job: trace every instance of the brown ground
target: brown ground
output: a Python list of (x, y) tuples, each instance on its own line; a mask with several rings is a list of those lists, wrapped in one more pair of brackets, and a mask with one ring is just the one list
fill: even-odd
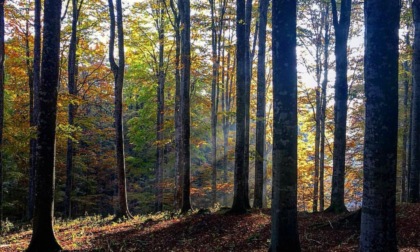
[[(195, 214), (184, 217), (175, 217), (170, 214), (164, 214), (145, 217), (137, 217), (133, 220), (117, 223), (113, 222), (110, 218), (89, 217), (70, 222), (59, 222), (56, 227), (56, 235), (64, 249), (68, 251), (145, 251), (149, 252), (156, 251), (160, 252), (169, 251), (200, 251), (204, 252), (223, 251), (267, 251), (270, 237), (270, 210), (252, 210), (251, 213), (237, 216), (233, 215), (225, 215), (220, 212), (209, 214)], [(357, 251), (359, 235), (358, 223), (353, 222), (355, 220), (336, 222), (344, 216), (330, 213), (299, 213), (299, 228), (302, 251)], [(420, 204), (404, 204), (398, 206), (397, 221), (397, 232), (398, 244), (400, 251), (420, 251)], [(0, 251), (21, 251), (26, 247), (30, 238), (30, 231), (22, 231), (4, 236), (0, 246)]]

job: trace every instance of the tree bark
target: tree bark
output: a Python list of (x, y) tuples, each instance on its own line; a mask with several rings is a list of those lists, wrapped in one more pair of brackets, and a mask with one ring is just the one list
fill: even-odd
[(250, 126), (250, 96), (251, 90), (252, 68), (251, 48), (250, 43), (251, 27), (252, 17), (252, 0), (246, 0), (245, 13), (245, 42), (244, 46), (245, 54), (245, 113), (245, 130), (244, 161), (244, 193), (245, 205), (247, 209), (251, 208), (250, 204), (249, 195), (249, 156)]
[(246, 41), (245, 12), (245, 0), (237, 0), (236, 5), (236, 34), (237, 38), (236, 51), (236, 98), (236, 134), (235, 157), (234, 180), (234, 196), (231, 211), (233, 213), (245, 213), (247, 208), (246, 198), (245, 195), (247, 191), (245, 187), (247, 184), (245, 180), (247, 179), (245, 164), (245, 149), (246, 111), (245, 113), (246, 107), (246, 73), (245, 69), (246, 65), (246, 50), (242, 50), (239, 48), (245, 48)]
[(344, 201), (345, 165), (346, 137), (347, 105), (348, 93), (347, 70), (348, 61), (347, 56), (347, 46), (350, 22), (352, 0), (345, 0), (341, 1), (340, 18), (338, 19), (336, 0), (331, 0), (332, 6), (333, 24), (335, 32), (335, 42), (336, 69), (335, 92), (334, 119), (334, 138), (333, 161), (332, 191), (331, 194), (331, 204), (327, 211), (338, 212), (343, 212), (347, 211)]
[(55, 180), (55, 139), (56, 127), (57, 105), (57, 92), (59, 76), (60, 31), (61, 1), (44, 0), (44, 20), (43, 47), (41, 71), (41, 79), (39, 89), (39, 110), (37, 135), (36, 172), (36, 187), (33, 222), (33, 234), (27, 251), (58, 251), (62, 249), (56, 240), (53, 229), (53, 216), (54, 202)]
[(157, 145), (156, 152), (156, 164), (155, 177), (156, 181), (155, 196), (155, 211), (159, 212), (163, 210), (163, 190), (162, 186), (163, 180), (164, 147), (164, 133), (163, 135), (164, 127), (164, 111), (165, 107), (164, 100), (165, 80), (164, 57), (164, 41), (165, 37), (164, 16), (164, 3), (162, 0), (158, 0), (158, 6), (156, 22), (156, 27), (158, 31), (159, 43), (159, 57), (157, 77), (158, 78), (157, 97), (157, 117), (156, 140)]
[[(72, 26), (70, 42), (69, 46), (68, 67), (68, 88), (69, 94), (73, 100), (77, 95), (77, 60), (76, 56), (78, 39), (77, 36), (77, 29), (79, 12), (78, 8), (78, 0), (72, 0)], [(73, 170), (73, 158), (75, 154), (74, 148), (73, 141), (70, 136), (67, 140), (66, 167), (66, 179), (65, 202), (65, 213), (66, 217), (71, 218), (72, 214), (71, 195), (72, 190)], [(74, 119), (76, 111), (76, 104), (71, 100), (68, 106), (68, 123), (70, 126), (74, 126)]]
[(412, 203), (416, 203), (420, 202), (420, 193), (419, 189), (420, 177), (420, 117), (420, 0), (414, 0), (412, 4), (413, 9), (414, 25), (415, 29), (414, 34), (413, 57), (413, 92), (412, 109), (411, 148), (410, 172), (408, 184), (408, 201)]
[(324, 187), (325, 155), (325, 127), (326, 113), (327, 93), (328, 75), (329, 65), (328, 67), (329, 49), (329, 4), (327, 3), (325, 7), (325, 16), (324, 14), (325, 21), (324, 26), (325, 24), (324, 35), (324, 75), (321, 90), (321, 107), (320, 130), (320, 155), (319, 176), (319, 205), (320, 211), (324, 211)]
[(398, 0), (383, 1), (379, 0), (370, 0), (364, 2), (365, 18), (365, 59), (364, 64), (366, 108), (364, 155), (364, 166), (363, 201), (361, 223), (360, 251), (397, 251), (396, 228), (395, 220), (396, 186), (397, 141), (398, 133), (398, 44), (399, 12), (400, 8)]
[(257, 100), (256, 143), (255, 172), (255, 186), (253, 208), (262, 208), (263, 206), (264, 169), (265, 155), (265, 143), (266, 109), (266, 102), (265, 98), (266, 94), (266, 80), (265, 76), (266, 72), (265, 69), (266, 65), (265, 64), (266, 36), (267, 16), (269, 1), (267, 0), (260, 0), (259, 5), (259, 21), (258, 44), (258, 61), (257, 84)]
[[(116, 147), (117, 170), (118, 184), (118, 205), (116, 215), (118, 217), (123, 217), (132, 218), (128, 208), (126, 186), (125, 162), (124, 145), (123, 122), (122, 112), (123, 109), (122, 104), (123, 98), (122, 96), (124, 76), (125, 61), (124, 48), (124, 39), (122, 15), (123, 15), (122, 10), (121, 0), (116, 0), (116, 6), (117, 16), (115, 20), (114, 3), (110, 0), (109, 0), (110, 24), (109, 58), (112, 72), (113, 72), (115, 85), (114, 91), (115, 99), (114, 103), (115, 107), (114, 116), (116, 135), (115, 141)], [(116, 63), (114, 57), (115, 31), (115, 26), (117, 26), (118, 50), (118, 66)]]
[(296, 20), (297, 4), (296, 0), (279, 0), (273, 2), (272, 10), (273, 40), (273, 80), (273, 102), (274, 106), (273, 129), (273, 191), (272, 210), (271, 243), (269, 251), (300, 251), (300, 246), (297, 222), (297, 134), (298, 130), (297, 119), (297, 97), (296, 42)]
[(183, 173), (182, 175), (183, 179), (182, 200), (181, 212), (186, 213), (191, 210), (190, 193), (190, 82), (191, 60), (190, 24), (190, 0), (178, 0), (178, 5), (182, 30), (181, 31), (181, 63), (182, 67), (181, 71), (180, 94), (180, 115), (181, 119), (180, 154), (180, 169)]
[[(32, 106), (30, 126), (35, 130), (38, 123), (39, 109), (39, 93), (41, 65), (41, 18), (40, 20), (41, 12), (41, 0), (34, 0), (35, 4), (34, 17), (34, 44), (33, 67), (33, 74), (32, 95), (31, 95), (33, 102)], [(37, 141), (36, 136), (32, 136), (30, 140), (30, 156), (29, 179), (28, 206), (27, 216), (29, 220), (32, 219), (33, 215), (35, 192), (36, 183), (35, 178), (36, 157)]]

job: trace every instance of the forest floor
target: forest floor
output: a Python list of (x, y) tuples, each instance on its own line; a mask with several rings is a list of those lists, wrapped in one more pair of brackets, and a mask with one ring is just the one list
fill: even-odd
[[(172, 251), (200, 251), (204, 252), (231, 251), (267, 251), (270, 239), (270, 209), (252, 210), (244, 215), (225, 215), (226, 210), (220, 210), (215, 212), (205, 211), (199, 211), (187, 216), (178, 216), (168, 213), (144, 216), (138, 216), (131, 220), (114, 222), (112, 217), (104, 218), (97, 216), (80, 218), (72, 221), (56, 221), (55, 228), (57, 238), (65, 251), (155, 251), (159, 252)], [(359, 229), (360, 224), (358, 218), (344, 218), (350, 214), (316, 213), (299, 213), (299, 228), (302, 251), (358, 251)], [(399, 251), (420, 251), (420, 204), (402, 204), (397, 207), (397, 235)], [(16, 228), (0, 238), (0, 251), (21, 251), (26, 248), (32, 234), (27, 227)]]

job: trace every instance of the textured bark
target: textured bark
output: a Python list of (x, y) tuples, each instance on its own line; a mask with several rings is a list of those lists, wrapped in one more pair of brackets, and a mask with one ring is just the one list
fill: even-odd
[(191, 59), (190, 25), (190, 0), (178, 0), (178, 5), (182, 30), (181, 31), (181, 63), (182, 67), (181, 71), (180, 94), (181, 131), (180, 146), (180, 170), (183, 170), (182, 201), (181, 212), (184, 213), (188, 212), (191, 208), (190, 195), (190, 81)]
[(5, 0), (0, 0), (0, 232), (3, 228), (3, 221), (2, 223), (3, 217), (3, 153), (2, 149), (3, 145), (3, 137), (4, 115), (4, 87), (5, 75), (4, 71), (5, 49), (5, 44), (4, 46), (5, 38), (5, 31), (4, 10), (4, 6)]
[[(34, 17), (34, 45), (33, 68), (33, 73), (32, 94), (31, 96), (33, 101), (32, 106), (30, 125), (34, 130), (36, 127), (38, 122), (39, 108), (39, 89), (40, 83), (41, 53), (41, 22), (40, 18), (41, 14), (41, 0), (34, 0), (35, 4)], [(35, 183), (36, 151), (37, 139), (34, 135), (30, 141), (30, 156), (29, 179), (28, 205), (27, 218), (32, 220), (33, 214), (36, 181)]]
[(245, 128), (244, 132), (245, 136), (244, 153), (244, 193), (245, 205), (247, 209), (250, 209), (249, 196), (249, 152), (250, 130), (250, 96), (251, 90), (252, 68), (252, 63), (250, 41), (251, 30), (252, 14), (252, 0), (246, 0), (245, 13), (245, 36), (244, 47), (245, 53), (245, 90)]
[(164, 48), (165, 30), (163, 17), (164, 13), (164, 3), (162, 0), (158, 0), (157, 5), (159, 7), (157, 11), (157, 17), (155, 21), (158, 32), (159, 42), (159, 56), (157, 78), (158, 78), (157, 97), (157, 117), (156, 140), (157, 144), (156, 153), (156, 162), (155, 177), (156, 181), (155, 190), (155, 211), (158, 212), (163, 210), (163, 190), (162, 186), (163, 180), (164, 147), (165, 147), (163, 143), (164, 139), (164, 111), (165, 107), (164, 100), (165, 80), (166, 76), (164, 66)]
[(325, 8), (325, 12), (324, 19), (325, 17), (324, 40), (324, 75), (321, 90), (321, 104), (320, 127), (320, 154), (319, 177), (319, 205), (320, 211), (324, 211), (324, 187), (325, 155), (325, 126), (326, 114), (327, 92), (328, 74), (329, 66), (328, 68), (329, 48), (329, 4), (326, 4)]
[(365, 59), (364, 64), (366, 108), (364, 155), (364, 168), (363, 199), (361, 223), (360, 251), (397, 251), (395, 215), (396, 193), (396, 172), (398, 125), (398, 52), (399, 0), (384, 1), (380, 0), (370, 0), (364, 2), (365, 12)]
[(265, 121), (266, 113), (266, 99), (265, 101), (266, 91), (265, 64), (266, 36), (267, 16), (269, 1), (267, 0), (259, 0), (259, 21), (258, 44), (258, 56), (257, 89), (257, 112), (256, 116), (257, 120), (256, 125), (256, 146), (255, 169), (255, 186), (253, 208), (262, 208), (263, 206), (264, 169), (265, 155), (265, 133), (266, 119)]
[(412, 203), (416, 203), (420, 202), (420, 194), (419, 190), (420, 176), (420, 1), (414, 0), (412, 6), (413, 8), (414, 24), (415, 29), (414, 34), (413, 57), (413, 89), (412, 112), (411, 145), (411, 149), (410, 172), (408, 184), (408, 201)]
[[(410, 78), (408, 72), (410, 71), (408, 61), (405, 61), (402, 66), (404, 70), (403, 81), (404, 86), (403, 109), (404, 122), (403, 131), (402, 147), (401, 174), (401, 193), (400, 202), (406, 202), (408, 193), (407, 186), (408, 182), (407, 178), (408, 172), (408, 156), (409, 148), (408, 150), (409, 138), (409, 115), (410, 117), (409, 110), (409, 92)], [(407, 31), (406, 38), (406, 45), (410, 47), (410, 41), (409, 34)]]
[(245, 0), (237, 0), (236, 5), (236, 34), (237, 38), (236, 51), (236, 98), (236, 135), (235, 156), (234, 179), (234, 196), (231, 211), (233, 213), (246, 213), (247, 204), (245, 195), (247, 191), (245, 187), (247, 184), (245, 180), (247, 179), (245, 167), (245, 159), (244, 155), (245, 147), (246, 114), (245, 116), (246, 102), (246, 73), (245, 69), (246, 65), (246, 50), (240, 50), (240, 48), (245, 48), (246, 33), (246, 29), (244, 21), (245, 19)]
[[(131, 215), (128, 208), (126, 186), (125, 162), (124, 145), (123, 120), (122, 114), (123, 110), (122, 105), (123, 98), (122, 96), (124, 76), (125, 59), (124, 50), (124, 39), (122, 15), (122, 9), (121, 0), (116, 0), (116, 6), (117, 16), (115, 20), (114, 3), (110, 0), (109, 0), (110, 24), (109, 58), (112, 72), (113, 72), (115, 85), (114, 92), (115, 97), (114, 106), (114, 119), (116, 134), (115, 142), (116, 150), (117, 168), (116, 166), (118, 181), (118, 205), (116, 213), (116, 217), (126, 217), (130, 219)], [(115, 26), (117, 26), (118, 50), (118, 66), (116, 63), (114, 57), (115, 31)]]
[(273, 102), (274, 106), (273, 121), (273, 188), (271, 239), (271, 243), (269, 251), (300, 251), (300, 245), (297, 224), (297, 133), (298, 129), (297, 120), (297, 91), (296, 48), (296, 20), (297, 4), (296, 0), (279, 0), (273, 2), (272, 10), (273, 40)]
[[(77, 61), (76, 57), (78, 39), (77, 36), (77, 29), (79, 12), (78, 7), (78, 0), (72, 0), (72, 26), (70, 42), (69, 46), (68, 67), (68, 87), (69, 95), (73, 98), (75, 98), (77, 94)], [(75, 154), (73, 142), (72, 138), (68, 138), (67, 141), (66, 166), (66, 179), (65, 202), (64, 201), (65, 209), (65, 217), (71, 218), (72, 213), (71, 211), (72, 207), (71, 202), (72, 182), (73, 178), (72, 176), (73, 170), (73, 158)], [(70, 126), (74, 126), (74, 119), (76, 111), (76, 105), (71, 102), (68, 106), (68, 123)]]
[(36, 186), (33, 222), (33, 234), (27, 251), (58, 251), (62, 249), (56, 240), (53, 229), (53, 216), (54, 202), (55, 180), (55, 144), (57, 101), (57, 91), (59, 75), (60, 30), (61, 1), (45, 0), (44, 5), (44, 20), (43, 47), (41, 71), (41, 79), (39, 89), (39, 110), (37, 136), (36, 171)]
[(332, 6), (333, 24), (335, 32), (335, 45), (336, 67), (335, 94), (334, 117), (334, 138), (333, 161), (333, 168), (331, 200), (331, 204), (327, 211), (338, 212), (343, 212), (347, 211), (344, 201), (345, 165), (346, 137), (347, 105), (348, 93), (347, 70), (348, 69), (347, 48), (348, 37), (350, 24), (351, 8), (352, 0), (345, 0), (341, 1), (340, 18), (338, 18), (337, 8), (335, 0), (331, 0)]
[(170, 7), (174, 17), (172, 24), (175, 32), (175, 103), (174, 110), (175, 124), (175, 134), (174, 138), (175, 144), (175, 181), (174, 202), (175, 208), (178, 209), (181, 207), (182, 201), (182, 178), (181, 174), (183, 174), (180, 164), (181, 129), (180, 102), (180, 52), (181, 48), (180, 41), (180, 18), (177, 10), (176, 9), (174, 0), (170, 0)]

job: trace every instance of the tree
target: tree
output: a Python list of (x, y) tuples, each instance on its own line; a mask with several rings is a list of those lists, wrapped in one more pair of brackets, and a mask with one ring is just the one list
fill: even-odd
[(350, 22), (352, 0), (345, 0), (341, 1), (340, 18), (338, 17), (336, 0), (331, 0), (332, 8), (333, 24), (335, 32), (335, 45), (336, 67), (335, 94), (334, 119), (334, 138), (333, 161), (333, 170), (331, 200), (331, 204), (327, 211), (340, 212), (347, 211), (344, 202), (345, 163), (346, 139), (347, 103), (348, 94), (347, 73), (347, 67), (348, 63), (347, 54), (347, 46)]
[(297, 102), (296, 37), (296, 22), (297, 2), (294, 0), (279, 0), (273, 2), (272, 10), (273, 40), (273, 61), (273, 104), (274, 108), (273, 127), (273, 188), (271, 236), (271, 243), (269, 251), (300, 251), (300, 246), (297, 223), (297, 134), (298, 130), (297, 119)]
[(164, 67), (164, 41), (165, 37), (164, 14), (164, 4), (163, 0), (158, 0), (157, 4), (160, 8), (157, 8), (156, 12), (155, 24), (158, 31), (159, 45), (158, 67), (157, 74), (158, 81), (157, 94), (157, 116), (156, 139), (156, 164), (155, 177), (156, 181), (155, 196), (156, 197), (155, 204), (155, 211), (158, 212), (163, 210), (163, 191), (162, 187), (163, 177), (164, 148), (164, 113), (165, 105), (164, 101), (165, 83), (165, 77), (166, 75)]
[[(124, 77), (125, 58), (124, 51), (124, 39), (122, 15), (122, 7), (121, 0), (116, 0), (117, 19), (115, 19), (113, 0), (109, 0), (110, 26), (109, 58), (112, 72), (113, 72), (115, 86), (114, 91), (115, 99), (114, 103), (115, 107), (114, 115), (116, 134), (115, 144), (116, 144), (117, 169), (118, 181), (118, 197), (119, 205), (117, 209), (117, 216), (120, 217), (124, 216), (130, 218), (131, 215), (128, 209), (126, 185), (125, 162), (124, 145), (123, 122), (122, 112), (123, 108), (122, 103), (122, 96)], [(114, 56), (115, 32), (115, 26), (117, 26), (118, 38), (118, 66), (115, 61)]]
[(33, 234), (27, 251), (58, 251), (62, 249), (56, 240), (53, 229), (54, 190), (55, 186), (55, 143), (56, 127), (57, 105), (57, 91), (59, 75), (60, 32), (61, 1), (45, 0), (44, 5), (44, 20), (43, 47), (41, 69), (41, 79), (39, 89), (39, 109), (37, 135), (36, 170), (36, 187), (33, 222)]
[(5, 76), (4, 71), (5, 49), (4, 43), (5, 37), (5, 33), (4, 10), (4, 6), (5, 0), (0, 0), (0, 231), (2, 231), (3, 207), (3, 138), (4, 116), (4, 86)]
[(268, 0), (259, 0), (259, 19), (258, 42), (258, 62), (257, 85), (257, 107), (256, 138), (256, 147), (255, 170), (255, 187), (253, 208), (262, 208), (263, 206), (264, 169), (265, 155), (265, 126), (266, 122), (265, 118), (266, 102), (265, 98), (266, 94), (266, 81), (265, 76), (266, 72), (265, 69), (266, 65), (265, 63), (266, 37), (267, 15), (268, 7), (269, 3)]
[(420, 172), (420, 162), (420, 114), (420, 0), (414, 0), (412, 4), (413, 13), (415, 30), (414, 33), (413, 58), (413, 93), (412, 108), (411, 149), (410, 166), (408, 186), (408, 201), (414, 203), (420, 202), (420, 193), (419, 189), (420, 179), (419, 180)]
[[(78, 4), (78, 0), (72, 0), (72, 16), (71, 35), (69, 47), (68, 60), (68, 90), (72, 100), (70, 102), (68, 106), (68, 123), (70, 127), (74, 126), (74, 119), (76, 111), (76, 105), (73, 100), (77, 94), (77, 76), (78, 72), (77, 65), (77, 42), (78, 44), (77, 32), (78, 20), (80, 8), (83, 2), (82, 0), (79, 7)], [(67, 141), (66, 166), (66, 180), (65, 203), (65, 212), (66, 216), (70, 218), (72, 214), (71, 211), (71, 199), (72, 185), (73, 175), (72, 177), (73, 169), (73, 163), (74, 150), (73, 141), (72, 137), (68, 137)]]
[(182, 177), (182, 201), (181, 212), (184, 213), (188, 212), (191, 208), (190, 195), (190, 83), (191, 61), (190, 23), (190, 0), (178, 0), (178, 4), (181, 28), (181, 61), (182, 70), (181, 68), (180, 95), (180, 118), (181, 122), (180, 151), (179, 170), (183, 172)]
[(245, 213), (248, 203), (246, 202), (247, 198), (245, 194), (247, 193), (246, 187), (247, 183), (246, 180), (247, 178), (245, 166), (245, 157), (244, 153), (245, 149), (245, 133), (246, 127), (245, 123), (246, 117), (245, 113), (246, 107), (246, 73), (245, 69), (246, 65), (246, 50), (242, 50), (239, 48), (245, 48), (246, 39), (245, 14), (245, 0), (238, 0), (236, 3), (236, 34), (237, 38), (236, 51), (236, 92), (237, 96), (236, 105), (236, 134), (235, 157), (234, 180), (234, 196), (231, 211), (233, 213)]
[(398, 0), (383, 1), (379, 0), (370, 0), (364, 2), (365, 18), (365, 56), (364, 65), (366, 106), (364, 157), (364, 164), (363, 201), (361, 221), (360, 251), (397, 251), (395, 215), (396, 193), (396, 172), (397, 150), (398, 120), (398, 52), (399, 4)]
[[(41, 0), (35, 0), (34, 21), (34, 33), (33, 66), (33, 74), (32, 93), (31, 97), (32, 103), (29, 107), (33, 110), (30, 113), (30, 126), (34, 128), (37, 126), (37, 122), (39, 111), (39, 90), (41, 74), (40, 72), (41, 66)], [(28, 209), (27, 214), (28, 219), (32, 219), (33, 214), (35, 191), (36, 181), (35, 183), (36, 152), (37, 139), (34, 135), (30, 140), (30, 154), (29, 181), (28, 204)]]

